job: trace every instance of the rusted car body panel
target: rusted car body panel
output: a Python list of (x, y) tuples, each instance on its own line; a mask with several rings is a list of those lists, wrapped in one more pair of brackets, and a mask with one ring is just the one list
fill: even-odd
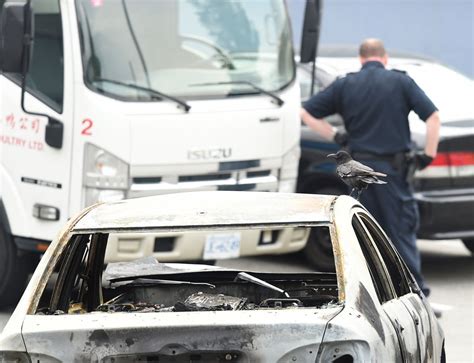
[[(162, 361), (188, 361), (195, 354), (205, 361), (263, 362), (330, 362), (350, 356), (357, 362), (378, 361), (409, 362), (439, 361), (443, 342), (443, 334), (424, 298), (414, 291), (381, 304), (351, 221), (356, 214), (366, 215), (366, 211), (353, 198), (345, 197), (262, 193), (204, 192), (154, 197), (94, 206), (69, 222), (48, 250), (37, 269), (22, 299), (6, 327), (0, 343), (0, 350), (24, 351), (41, 360), (116, 362), (153, 357)], [(78, 234), (186, 230), (223, 230), (245, 228), (261, 228), (270, 226), (293, 227), (328, 226), (333, 244), (337, 283), (337, 301), (317, 307), (278, 308), (259, 310), (173, 312), (108, 312), (96, 311), (80, 314), (43, 315), (37, 311), (40, 298), (58, 260), (73, 236)]]
[(274, 193), (251, 193), (247, 194), (236, 192), (199, 192), (197, 193), (184, 193), (164, 195), (159, 198), (139, 198), (113, 203), (102, 204), (93, 209), (77, 222), (70, 232), (84, 233), (90, 231), (137, 231), (149, 229), (157, 230), (162, 229), (168, 230), (189, 228), (198, 229), (213, 228), (218, 227), (226, 229), (234, 225), (240, 226), (286, 224), (294, 224), (303, 222), (314, 223), (329, 223), (332, 215), (330, 211), (334, 196), (317, 196), (311, 199), (304, 195), (283, 193), (276, 199)]

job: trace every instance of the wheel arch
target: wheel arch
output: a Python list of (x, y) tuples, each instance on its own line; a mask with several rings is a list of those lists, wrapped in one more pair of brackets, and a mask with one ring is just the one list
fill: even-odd
[(3, 234), (11, 235), (11, 232), (10, 225), (6, 209), (5, 208), (3, 200), (1, 196), (0, 197), (0, 233), (5, 233)]
[(6, 169), (0, 166), (0, 223), (5, 233), (12, 235), (17, 235), (24, 231), (27, 224), (28, 217), (20, 194), (11, 176)]

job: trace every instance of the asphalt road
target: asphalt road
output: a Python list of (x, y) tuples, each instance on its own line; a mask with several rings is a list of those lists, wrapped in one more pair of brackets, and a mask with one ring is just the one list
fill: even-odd
[[(441, 242), (419, 241), (419, 245), (422, 252), (424, 273), (432, 291), (431, 302), (442, 304), (445, 310), (440, 321), (446, 336), (446, 349), (448, 362), (474, 362), (474, 258), (464, 247), (460, 241), (445, 241)], [(219, 261), (217, 265), (255, 270), (263, 269), (267, 271), (310, 271), (311, 267), (297, 255), (289, 256), (268, 256), (256, 258), (245, 258), (234, 260)], [(0, 311), (0, 330), (6, 323), (11, 311)]]

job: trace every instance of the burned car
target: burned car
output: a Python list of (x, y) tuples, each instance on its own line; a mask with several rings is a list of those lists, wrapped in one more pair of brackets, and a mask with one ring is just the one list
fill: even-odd
[[(443, 333), (429, 305), (394, 248), (376, 222), (358, 202), (349, 197), (275, 193), (235, 192), (196, 192), (151, 197), (101, 204), (90, 207), (68, 223), (46, 252), (0, 339), (0, 361), (29, 362), (85, 361), (104, 362), (368, 362), (437, 362), (445, 360)], [(214, 266), (159, 263), (153, 256), (135, 261), (126, 261), (103, 266), (108, 238), (121, 233), (205, 233), (216, 250), (235, 241), (239, 234), (270, 230), (276, 234), (292, 230), (304, 234), (319, 228), (332, 240), (335, 272), (274, 273), (224, 268)]]

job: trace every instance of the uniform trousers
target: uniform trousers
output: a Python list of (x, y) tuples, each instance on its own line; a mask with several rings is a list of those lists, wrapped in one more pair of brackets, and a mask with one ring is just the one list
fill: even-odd
[(389, 162), (383, 161), (359, 160), (363, 163), (371, 167), (375, 170), (387, 174), (387, 178), (382, 178), (388, 183), (384, 185), (371, 185), (362, 194), (360, 200), (364, 206), (375, 218), (387, 234), (410, 270), (423, 293), (428, 296), (430, 291), (421, 272), (421, 262), (420, 253), (416, 244), (416, 233), (419, 226), (419, 215), (417, 203), (414, 197), (412, 187), (405, 179), (401, 172), (397, 171)]

